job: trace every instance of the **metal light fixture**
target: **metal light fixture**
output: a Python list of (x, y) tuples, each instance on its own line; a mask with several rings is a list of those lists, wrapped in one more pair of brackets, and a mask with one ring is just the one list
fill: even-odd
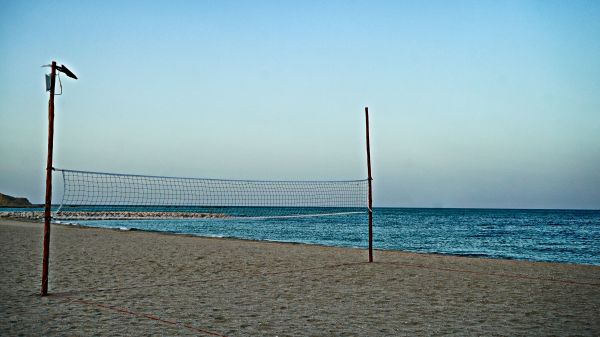
[(78, 79), (76, 75), (72, 72), (63, 64), (60, 66), (56, 67), (57, 70), (63, 73), (67, 76), (74, 79)]
[[(53, 70), (52, 74), (56, 74), (56, 71), (63, 73), (68, 77), (77, 80), (78, 78), (74, 73), (63, 64), (59, 65), (61, 66), (56, 66), (54, 62), (54, 66), (51, 64), (41, 66), (43, 67), (47, 67), (54, 68), (51, 70)], [(46, 91), (51, 91), (52, 83), (51, 85), (52, 81), (51, 78), (55, 76), (50, 74), (46, 74), (45, 77), (46, 87)], [(62, 84), (61, 86), (61, 93), (55, 95), (59, 95), (62, 94)], [(59, 79), (59, 84), (60, 82), (60, 77)]]

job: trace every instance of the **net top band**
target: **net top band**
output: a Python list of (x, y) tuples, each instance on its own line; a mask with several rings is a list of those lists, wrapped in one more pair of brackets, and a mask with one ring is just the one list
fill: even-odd
[(248, 179), (227, 179), (217, 178), (185, 177), (164, 176), (132, 174), (110, 173), (106, 172), (88, 171), (67, 169), (55, 168), (54, 166), (51, 170), (59, 172), (68, 172), (86, 174), (90, 174), (114, 176), (122, 176), (146, 178), (180, 179), (181, 180), (197, 180), (225, 182), (229, 181), (234, 182), (245, 182), (268, 183), (342, 183), (363, 182), (368, 181), (368, 179), (338, 180), (270, 180)]

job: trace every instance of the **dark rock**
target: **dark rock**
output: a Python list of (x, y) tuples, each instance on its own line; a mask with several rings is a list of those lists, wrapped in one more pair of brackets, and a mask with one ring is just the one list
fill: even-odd
[(35, 206), (31, 204), (27, 198), (20, 198), (14, 197), (0, 193), (0, 207), (30, 207)]

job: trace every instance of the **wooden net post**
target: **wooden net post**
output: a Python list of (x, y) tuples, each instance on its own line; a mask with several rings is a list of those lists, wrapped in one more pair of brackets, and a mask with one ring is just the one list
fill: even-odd
[(48, 118), (49, 122), (48, 137), (48, 150), (46, 172), (46, 185), (45, 198), (44, 221), (43, 248), (43, 257), (41, 295), (44, 296), (48, 295), (48, 273), (49, 259), (50, 237), (51, 206), (52, 184), (53, 141), (54, 125), (54, 103), (55, 87), (56, 63), (54, 60), (51, 65), (50, 94), (48, 108)]
[(368, 107), (365, 107), (366, 129), (366, 143), (367, 157), (368, 179), (368, 215), (369, 235), (368, 239), (369, 253), (369, 262), (373, 262), (373, 247), (372, 243), (373, 239), (372, 222), (373, 213), (372, 208), (372, 178), (371, 171), (370, 150), (369, 127)]

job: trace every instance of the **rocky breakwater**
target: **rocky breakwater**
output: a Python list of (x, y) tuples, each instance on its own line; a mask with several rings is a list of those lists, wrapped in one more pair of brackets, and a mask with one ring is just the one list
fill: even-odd
[[(97, 212), (85, 211), (71, 211), (67, 212), (53, 213), (53, 219), (58, 220), (124, 220), (147, 219), (179, 219), (212, 218), (225, 218), (227, 215), (216, 213), (205, 213), (183, 212), (153, 212), (121, 211), (101, 211)], [(18, 218), (32, 220), (38, 220), (43, 219), (43, 212), (39, 211), (14, 211), (10, 212), (0, 212), (0, 217), (11, 218)]]

